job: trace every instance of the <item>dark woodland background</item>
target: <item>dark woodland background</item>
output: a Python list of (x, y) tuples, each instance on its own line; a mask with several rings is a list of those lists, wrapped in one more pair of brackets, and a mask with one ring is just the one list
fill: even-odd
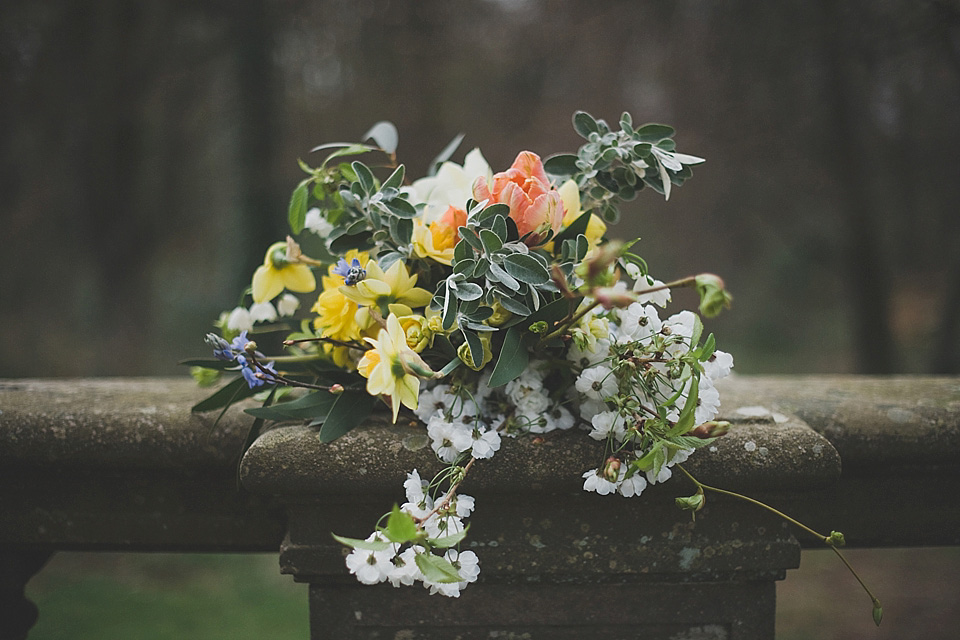
[(233, 307), (268, 245), (284, 236), (288, 195), (301, 176), (296, 160), (320, 142), (355, 140), (376, 120), (391, 120), (400, 128), (400, 158), (415, 177), (458, 132), (467, 136), (458, 156), (479, 145), (495, 171), (505, 169), (522, 148), (545, 156), (579, 146), (569, 118), (579, 108), (614, 122), (625, 109), (638, 121), (674, 124), (680, 150), (708, 158), (667, 204), (653, 191), (644, 191), (611, 235), (644, 238), (639, 249), (662, 280), (707, 270), (722, 274), (735, 296), (734, 309), (707, 326), (736, 357), (739, 372), (959, 372), (960, 359), (960, 2), (887, 0), (749, 2), (745, 0), (663, 2), (508, 0), (305, 1), (33, 0), (0, 4), (0, 376), (177, 374), (177, 360), (207, 352), (202, 337), (221, 310)]

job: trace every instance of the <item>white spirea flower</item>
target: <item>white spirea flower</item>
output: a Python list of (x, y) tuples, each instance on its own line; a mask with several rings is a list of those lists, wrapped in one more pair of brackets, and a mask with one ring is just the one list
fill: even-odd
[(733, 358), (731, 354), (716, 349), (713, 354), (707, 361), (703, 363), (704, 371), (709, 378), (714, 381), (721, 379), (729, 375), (734, 365)]
[(607, 495), (616, 491), (617, 485), (598, 474), (596, 469), (592, 469), (581, 475), (585, 480), (583, 487), (584, 491), (595, 492), (601, 495)]
[(462, 494), (456, 494), (451, 502), (451, 507), (453, 507), (458, 517), (463, 518), (469, 517), (475, 508), (475, 498), (471, 496)]
[(427, 433), (431, 440), (431, 446), (438, 457), (443, 461), (449, 463), (453, 462), (461, 452), (471, 449), (473, 444), (472, 429), (458, 422), (449, 422), (441, 414), (436, 413), (427, 421)]
[(597, 414), (607, 410), (607, 406), (605, 402), (591, 399), (586, 399), (580, 403), (580, 414), (581, 418), (587, 421), (592, 421), (592, 418)]
[(472, 433), (473, 440), (472, 449), (472, 458), (487, 459), (493, 457), (494, 453), (499, 450), (501, 443), (501, 439), (499, 433), (494, 430), (486, 430), (474, 429)]
[(695, 425), (699, 425), (714, 419), (718, 414), (720, 406), (720, 395), (718, 390), (714, 387), (709, 378), (701, 377), (698, 393), (698, 403), (695, 413)]
[(461, 590), (468, 583), (476, 582), (480, 571), (479, 564), (479, 560), (475, 552), (470, 550), (462, 551), (458, 551), (454, 549), (449, 549), (445, 555), (446, 559), (452, 563), (457, 569), (462, 579)]
[(604, 411), (593, 416), (591, 420), (593, 428), (589, 435), (593, 439), (600, 441), (606, 440), (612, 432), (617, 441), (622, 441), (625, 434), (625, 424), (622, 416), (616, 411)]
[(655, 307), (638, 303), (633, 303), (626, 308), (620, 311), (620, 325), (621, 341), (636, 341), (645, 340), (662, 329), (662, 323)]
[(602, 401), (609, 397), (615, 396), (618, 390), (618, 386), (617, 381), (610, 368), (604, 365), (598, 365), (582, 371), (575, 384), (576, 389), (588, 398)]
[(430, 538), (440, 538), (460, 533), (465, 529), (465, 525), (460, 517), (453, 515), (444, 515), (434, 514), (423, 523), (424, 529)]
[(418, 580), (422, 580), (423, 576), (416, 564), (415, 556), (417, 552), (413, 546), (405, 550), (392, 560), (393, 567), (388, 573), (387, 578), (394, 587), (398, 587), (402, 585), (408, 586), (413, 584)]
[(304, 228), (309, 230), (318, 236), (326, 238), (333, 230), (333, 226), (322, 214), (320, 208), (311, 208), (306, 214)]
[(250, 317), (252, 321), (256, 323), (261, 322), (271, 322), (277, 319), (277, 312), (272, 303), (268, 301), (253, 304), (250, 309)]
[(227, 321), (227, 328), (232, 331), (236, 331), (240, 332), (253, 330), (253, 321), (248, 310), (243, 307), (237, 307), (230, 312)]
[(639, 496), (648, 485), (647, 481), (643, 474), (639, 473), (635, 473), (627, 479), (626, 475), (629, 465), (623, 465), (620, 470), (620, 476), (617, 485), (617, 491), (625, 497), (634, 497)]
[(545, 415), (547, 431), (558, 430), (566, 430), (572, 428), (576, 422), (574, 416), (563, 406), (559, 404), (554, 404)]
[(684, 310), (668, 318), (663, 324), (662, 330), (669, 329), (670, 334), (673, 339), (673, 343), (665, 349), (672, 355), (679, 355), (689, 351), (690, 345), (690, 341), (692, 337), (697, 319), (694, 313), (688, 310)]
[(571, 362), (583, 368), (586, 368), (600, 363), (607, 359), (610, 354), (610, 339), (598, 339), (589, 344), (589, 343), (581, 347), (572, 341), (568, 350), (566, 358)]
[[(637, 301), (642, 304), (654, 304), (664, 309), (671, 300), (671, 294), (670, 289), (666, 288), (650, 293), (639, 295)], [(662, 286), (664, 282), (648, 276), (637, 279), (632, 290), (636, 292), (655, 287)]]
[(648, 483), (653, 484), (662, 483), (672, 477), (672, 472), (668, 465), (665, 463), (657, 474), (653, 468), (645, 473)]
[(416, 468), (412, 472), (407, 474), (407, 478), (404, 483), (404, 487), (407, 500), (412, 503), (419, 503), (423, 502), (426, 496), (425, 492), (428, 485), (420, 476)]
[[(382, 551), (373, 551), (356, 548), (346, 557), (346, 565), (352, 574), (356, 575), (357, 579), (364, 584), (376, 584), (387, 579), (393, 568), (392, 560), (396, 552), (396, 545), (392, 545), (389, 549)], [(381, 534), (375, 532), (368, 537), (366, 541), (383, 541), (384, 539)]]
[(285, 293), (279, 300), (276, 305), (279, 315), (283, 317), (291, 316), (300, 308), (300, 301), (298, 297), (290, 293)]

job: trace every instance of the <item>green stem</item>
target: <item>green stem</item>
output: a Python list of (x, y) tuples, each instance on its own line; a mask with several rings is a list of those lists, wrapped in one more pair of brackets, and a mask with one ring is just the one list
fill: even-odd
[(544, 336), (540, 339), (539, 343), (542, 344), (557, 336), (561, 335), (571, 326), (575, 324), (593, 309), (601, 303), (595, 300), (580, 312), (574, 315), (560, 324), (557, 329)]
[(874, 607), (874, 620), (879, 627), (880, 622), (878, 617), (883, 615), (880, 601), (872, 592), (838, 548), (831, 536), (825, 536), (782, 512), (760, 501), (738, 493), (703, 484), (695, 478), (681, 465), (675, 465), (697, 486), (700, 491), (707, 490), (737, 498), (758, 506), (771, 512), (785, 520), (817, 537), (832, 549), (859, 583), (871, 600)]

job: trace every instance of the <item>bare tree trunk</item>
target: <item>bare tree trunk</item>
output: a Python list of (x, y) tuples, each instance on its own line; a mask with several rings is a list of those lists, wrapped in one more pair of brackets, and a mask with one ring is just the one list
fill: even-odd
[(837, 177), (842, 215), (844, 219), (843, 256), (852, 316), (852, 324), (857, 370), (862, 373), (890, 373), (896, 370), (895, 347), (890, 322), (890, 275), (881, 256), (877, 227), (870, 201), (870, 192), (864, 153), (860, 149), (858, 118), (852, 99), (855, 94), (851, 87), (857, 81), (850, 66), (856, 53), (845, 38), (847, 31), (843, 8), (829, 0), (823, 2), (824, 43), (827, 54), (825, 93), (829, 102), (831, 133), (824, 160), (832, 163), (832, 174)]

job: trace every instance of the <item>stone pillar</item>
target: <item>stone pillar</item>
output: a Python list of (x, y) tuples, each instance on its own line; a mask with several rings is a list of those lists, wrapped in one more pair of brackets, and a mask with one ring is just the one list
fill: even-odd
[[(242, 467), (243, 482), (252, 492), (276, 496), (285, 504), (289, 531), (281, 549), (281, 571), (309, 584), (312, 639), (402, 638), (407, 639), (571, 638), (718, 639), (774, 638), (775, 582), (799, 564), (801, 547), (784, 521), (750, 504), (710, 494), (695, 520), (674, 505), (674, 497), (692, 494), (692, 485), (680, 477), (648, 489), (640, 499), (590, 494), (581, 491), (579, 474), (597, 464), (595, 448), (579, 433), (561, 433), (542, 438), (509, 440), (493, 460), (478, 462), (460, 489), (477, 500), (465, 546), (480, 556), (481, 580), (468, 586), (457, 600), (429, 594), (421, 587), (362, 586), (347, 572), (343, 560), (347, 550), (332, 539), (330, 533), (363, 539), (393, 503), (403, 501), (403, 478), (415, 466), (425, 478), (438, 466), (416, 429), (369, 424), (326, 446), (319, 442), (314, 431), (305, 427), (281, 427), (263, 435), (248, 452)], [(830, 485), (839, 476), (839, 458), (830, 443), (800, 422), (793, 420), (776, 426), (738, 426), (714, 452), (701, 450), (685, 465), (704, 482), (773, 498)], [(766, 453), (762, 456), (743, 456), (746, 440)], [(798, 447), (814, 455), (797, 456)]]

